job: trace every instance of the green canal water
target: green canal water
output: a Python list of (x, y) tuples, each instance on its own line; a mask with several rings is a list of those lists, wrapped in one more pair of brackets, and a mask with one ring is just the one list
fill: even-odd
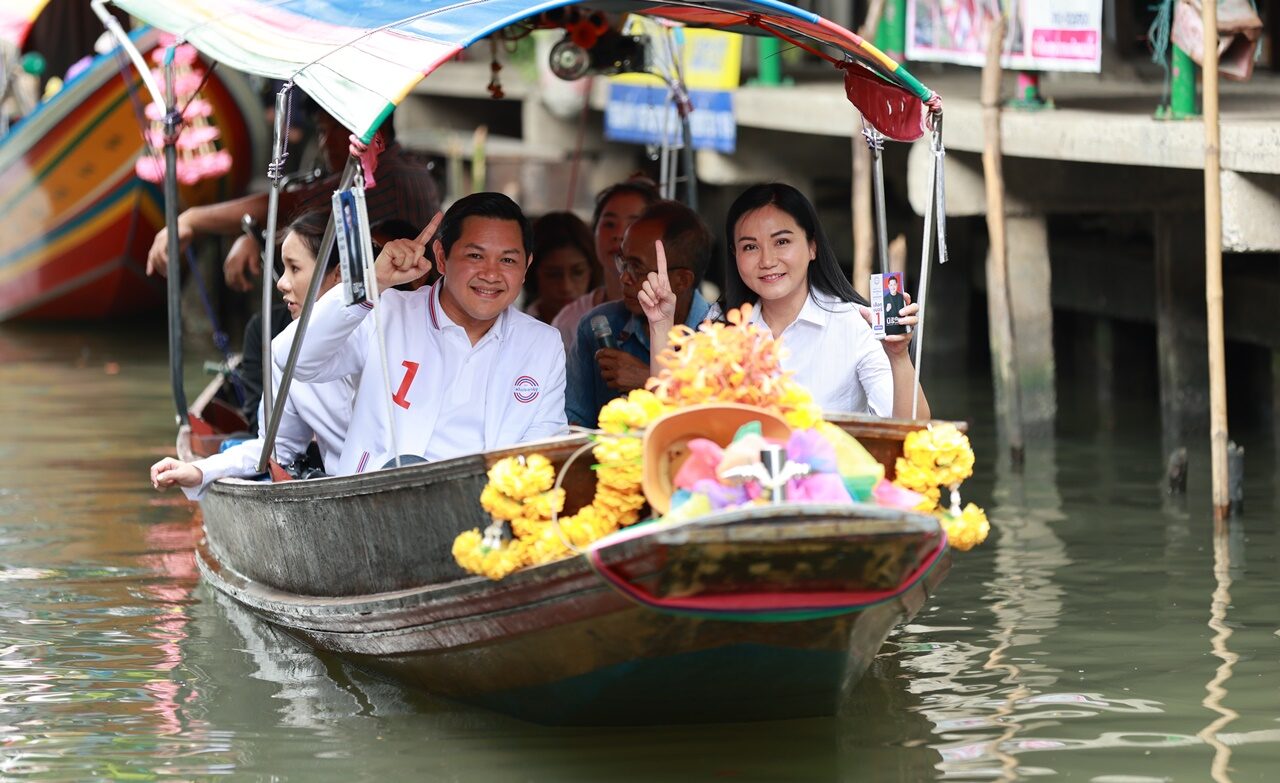
[(193, 507), (176, 494), (158, 495), (147, 484), (147, 466), (171, 450), (173, 430), (161, 333), (154, 330), (0, 329), (0, 780), (520, 781), (797, 780), (975, 781), (1050, 778), (1104, 782), (1269, 780), (1280, 776), (1280, 585), (1277, 575), (1280, 527), (1271, 428), (1245, 427), (1235, 434), (1248, 448), (1246, 512), (1217, 537), (1208, 514), (1205, 455), (1195, 452), (1187, 506), (1162, 499), (1157, 408), (1150, 383), (1120, 383), (1105, 406), (1087, 380), (1061, 389), (1058, 437), (1036, 439), (1022, 476), (996, 460), (986, 369), (930, 386), (936, 412), (971, 420), (979, 472), (965, 494), (988, 508), (995, 529), (986, 546), (961, 554), (942, 589), (914, 622), (896, 631), (856, 693), (847, 718), (697, 727), (559, 730), (529, 726), (408, 691), (303, 648), (203, 586), (191, 558), (198, 531)]

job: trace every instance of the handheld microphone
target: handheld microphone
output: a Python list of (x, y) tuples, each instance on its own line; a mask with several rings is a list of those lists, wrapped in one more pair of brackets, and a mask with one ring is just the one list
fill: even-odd
[(590, 327), (595, 339), (597, 345), (597, 349), (609, 348), (614, 349), (618, 347), (606, 315), (600, 314), (591, 318), (590, 323)]

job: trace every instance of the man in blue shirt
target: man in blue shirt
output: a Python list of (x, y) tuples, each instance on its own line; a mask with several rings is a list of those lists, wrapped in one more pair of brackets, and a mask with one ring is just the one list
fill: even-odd
[[(656, 244), (660, 239), (665, 249), (671, 289), (676, 297), (675, 321), (696, 328), (706, 317), (711, 306), (697, 291), (712, 254), (712, 234), (702, 219), (685, 205), (672, 201), (662, 201), (649, 206), (629, 228), (623, 240), (621, 252), (615, 260), (621, 279), (624, 299), (600, 305), (587, 313), (579, 323), (575, 343), (567, 362), (566, 411), (569, 423), (595, 428), (600, 409), (611, 400), (643, 385), (650, 375), (649, 324), (637, 296), (649, 273), (658, 271)], [(603, 315), (617, 348), (603, 347), (591, 323)]]

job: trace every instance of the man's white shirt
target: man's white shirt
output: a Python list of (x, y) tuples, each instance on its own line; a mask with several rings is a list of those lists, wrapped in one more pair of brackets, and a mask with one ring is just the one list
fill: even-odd
[[(349, 376), (358, 376), (351, 422), (336, 473), (344, 475), (381, 468), (395, 457), (388, 425), (388, 407), (393, 418), (399, 455), (420, 455), (432, 461), (567, 433), (564, 405), (565, 353), (558, 331), (511, 307), (503, 311), (488, 332), (473, 346), (464, 328), (449, 320), (438, 300), (442, 283), (410, 293), (389, 289), (381, 294), (379, 315), (385, 340), (390, 390), (382, 370), (374, 319), (368, 306), (344, 306), (341, 287), (335, 287), (317, 302), (295, 370), (298, 381), (327, 382)], [(276, 363), (283, 365), (286, 358), (276, 353)]]
[[(352, 379), (342, 378), (330, 382), (318, 383), (292, 382), (273, 447), (273, 455), (280, 464), (291, 463), (305, 453), (313, 437), (317, 441), (326, 471), (333, 474), (337, 471), (350, 419), (354, 389)], [(204, 473), (201, 486), (182, 489), (189, 499), (199, 500), (212, 482), (224, 477), (242, 477), (256, 474), (269, 416), (260, 402), (258, 412), (259, 436), (235, 445), (220, 453), (192, 463)], [(296, 329), (296, 321), (289, 324), (272, 342), (273, 357), (287, 357)], [(279, 389), (282, 369), (272, 362), (273, 389)]]
[[(881, 417), (891, 417), (893, 408), (893, 378), (887, 355), (856, 306), (812, 289), (796, 319), (782, 331), (781, 338), (785, 350), (782, 362), (783, 369), (792, 372), (794, 379), (808, 390), (824, 411), (872, 414)], [(756, 305), (750, 320), (766, 329), (761, 308)]]

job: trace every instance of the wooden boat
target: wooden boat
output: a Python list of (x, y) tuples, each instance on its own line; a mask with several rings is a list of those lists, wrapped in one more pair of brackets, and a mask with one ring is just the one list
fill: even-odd
[[(165, 225), (161, 189), (136, 177), (134, 165), (144, 148), (139, 117), (147, 97), (138, 74), (129, 68), (127, 81), (114, 54), (97, 58), (92, 65), (0, 139), (0, 297), (0, 319), (80, 320), (134, 314), (164, 303), (164, 282), (145, 275), (146, 254), (156, 233)], [(181, 191), (184, 204), (199, 204), (244, 192), (255, 150), (265, 146), (263, 129), (246, 124), (261, 112), (244, 76), (229, 70), (216, 69), (202, 91), (212, 105), (223, 143), (233, 156), (233, 171), (219, 180), (203, 182)], [(156, 32), (141, 33), (136, 41), (144, 54), (156, 46)]]
[[(499, 582), (464, 574), (449, 553), (457, 533), (489, 523), (478, 502), (487, 468), (509, 450), (361, 475), (272, 484), (230, 479), (215, 483), (202, 502), (205, 536), (198, 549), (198, 564), (206, 580), (259, 616), (315, 646), (438, 694), (539, 723), (574, 724), (733, 721), (836, 714), (893, 627), (916, 614), (951, 564), (937, 519), (869, 506), (779, 505), (717, 514), (683, 526), (644, 525), (594, 553), (520, 571)], [(850, 417), (842, 424), (890, 467), (913, 424)], [(580, 460), (566, 474), (570, 506), (589, 501), (595, 483), (589, 467)], [(525, 446), (561, 462), (586, 439), (569, 437)]]
[[(202, 499), (205, 533), (196, 561), (208, 582), (266, 620), (311, 644), (450, 697), (541, 723), (583, 724), (746, 720), (836, 714), (892, 627), (916, 613), (951, 565), (945, 535), (935, 517), (871, 507), (780, 504), (708, 515), (680, 525), (650, 524), (605, 539), (582, 555), (519, 571), (498, 582), (462, 573), (450, 553), (457, 534), (489, 523), (478, 501), (490, 466), (516, 449), (357, 475), (275, 484), (223, 479)], [(576, 0), (424, 0), (412, 9), (345, 0), (321, 4), (245, 0), (244, 12), (214, 16), (198, 0), (112, 0), (117, 7), (159, 26), (180, 31), (196, 49), (266, 77), (291, 80), (366, 142), (416, 82), (469, 46), (519, 24), (565, 29), (564, 49), (578, 62), (647, 69), (642, 56), (620, 55), (620, 32), (606, 50), (588, 54), (578, 40), (604, 41), (589, 29), (596, 11), (636, 13), (686, 25), (778, 37), (826, 58), (842, 75), (845, 93), (879, 135), (909, 143), (932, 129), (940, 145), (940, 100), (905, 69), (847, 29), (776, 0), (601, 0), (579, 15)], [(852, 418), (842, 422), (890, 471), (914, 423)], [(584, 460), (565, 469), (568, 511), (587, 503), (596, 483)], [(563, 466), (585, 439), (568, 437), (524, 446)], [(686, 101), (681, 100), (683, 133), (692, 137)], [(193, 448), (188, 429), (178, 451), (186, 458)], [(686, 189), (696, 193), (696, 177), (686, 164)], [(283, 42), (279, 47), (261, 47), (264, 35)], [(186, 410), (178, 371), (177, 408)], [(343, 180), (350, 182), (357, 167), (349, 162)], [(287, 394), (290, 366), (277, 394)]]

